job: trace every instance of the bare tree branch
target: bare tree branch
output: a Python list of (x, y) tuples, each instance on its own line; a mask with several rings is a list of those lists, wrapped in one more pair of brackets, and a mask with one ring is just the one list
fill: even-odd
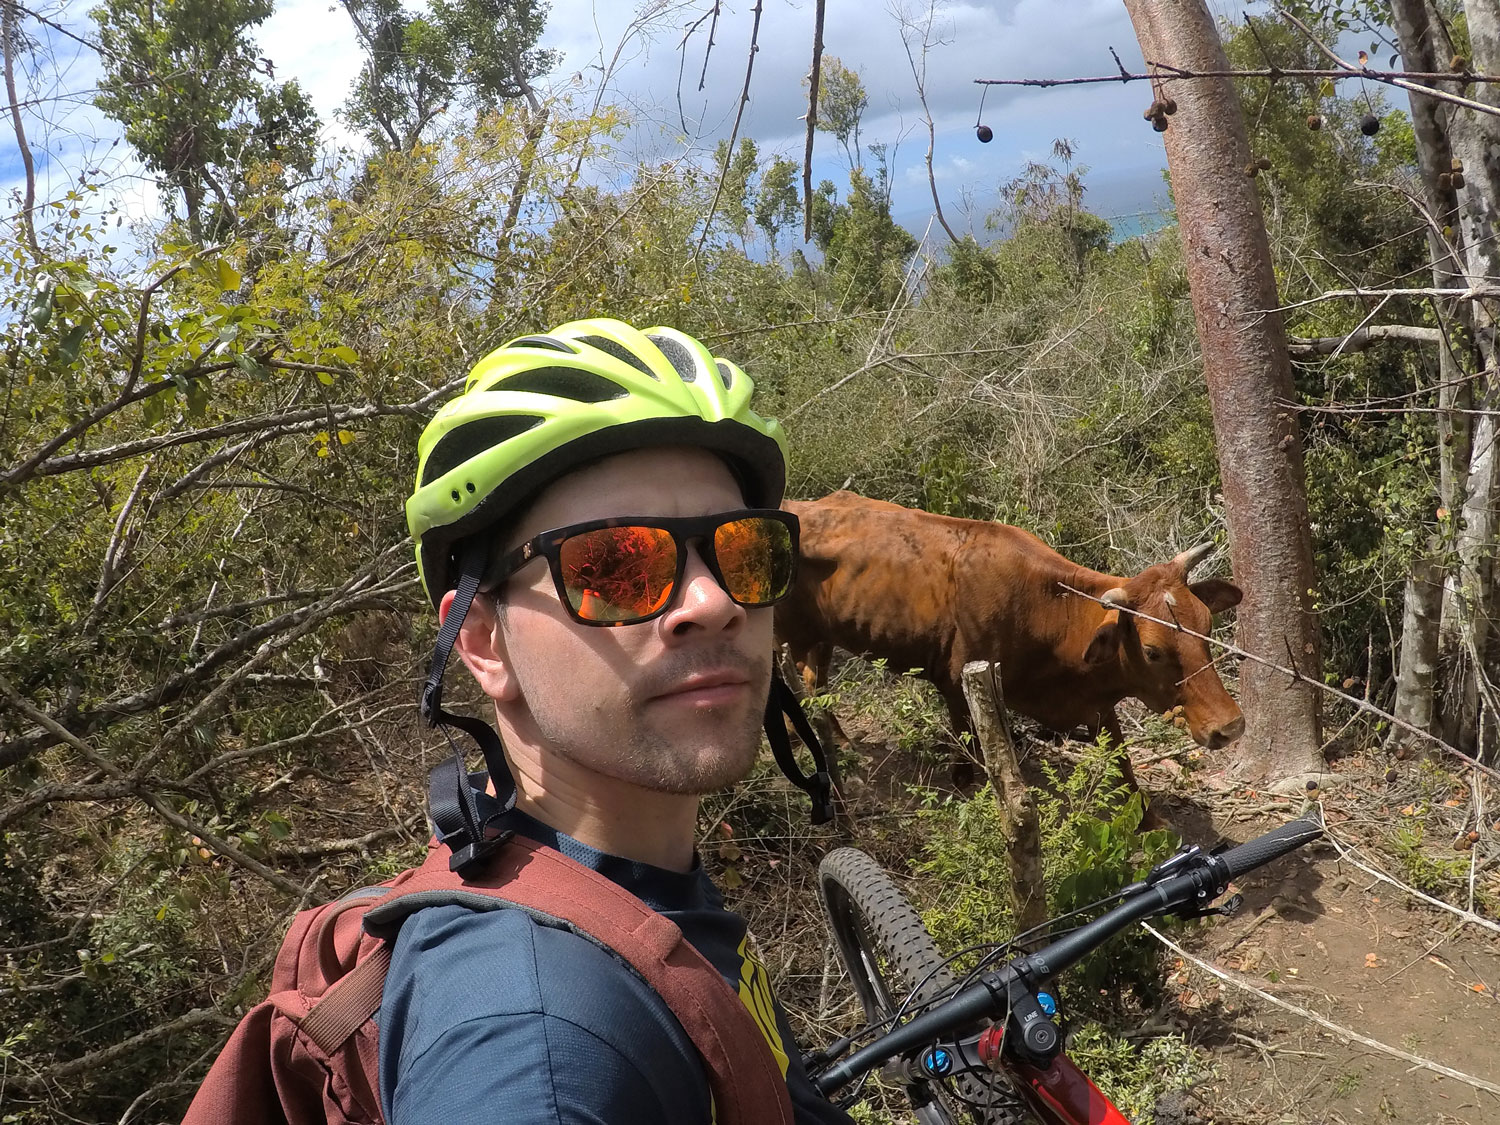
[(753, 10), (753, 19), (745, 77), (731, 133), (727, 143), (725, 158), (709, 208), (704, 220), (704, 226), (694, 251), (695, 258), (702, 249), (708, 237), (734, 154), (734, 150), (745, 107), (750, 99), (750, 88), (756, 56), (759, 50), (758, 34), (763, 8), (763, 0), (756, 0)]
[(238, 1023), (234, 1017), (214, 1009), (195, 1009), (183, 1015), (100, 1050), (48, 1067), (33, 1074), (10, 1073), (4, 1080), (10, 1089), (28, 1093), (42, 1092), (54, 1082), (105, 1068), (117, 1060), (128, 1057), (144, 1045), (191, 1028), (208, 1024), (229, 1028)]
[(817, 119), (817, 109), (820, 80), (826, 0), (816, 0), (812, 60), (809, 75), (809, 96), (805, 140), (803, 168), (804, 205), (804, 242), (811, 241), (813, 216), (812, 160)]
[[(961, 241), (944, 216), (934, 172), (935, 125), (925, 94), (925, 77), (928, 52), (933, 43), (932, 32), (935, 10), (933, 0), (928, 0), (924, 21), (921, 26), (897, 3), (890, 9), (900, 25), (902, 42), (916, 87), (929, 137), (925, 158), (928, 179), (937, 219), (953, 243)], [(921, 40), (920, 56), (914, 55), (911, 41), (920, 33)]]
[(9, 98), (13, 126), (23, 166), (25, 185), (20, 219), (27, 244), (36, 263), (40, 263), (42, 257), (36, 238), (33, 214), (35, 203), (35, 170), (33, 156), (26, 135), (17, 97), (14, 73), (15, 56), (19, 43), (16, 21), (17, 5), (10, 0), (0, 0), (3, 5), (3, 12), (0, 16), (0, 48), (3, 52), (4, 74), (7, 94)]
[(1288, 337), (1288, 353), (1295, 359), (1303, 359), (1340, 353), (1364, 351), (1378, 341), (1396, 339), (1424, 343), (1442, 343), (1443, 332), (1437, 328), (1403, 325), (1370, 325), (1341, 336), (1308, 338)]
[[(1493, 116), (1500, 116), (1500, 108), (1428, 86), (1420, 85), (1405, 75), (1378, 76), (1361, 68), (1354, 67), (1335, 53), (1301, 20), (1287, 11), (1272, 5), (1272, 10), (1299, 29), (1315, 47), (1349, 75), (1360, 77), (1370, 77), (1407, 91)], [(1449, 80), (1464, 82), (1479, 79), (1465, 72), (1461, 74), (1446, 76)], [(1429, 80), (1433, 80), (1433, 75), (1424, 75)]]

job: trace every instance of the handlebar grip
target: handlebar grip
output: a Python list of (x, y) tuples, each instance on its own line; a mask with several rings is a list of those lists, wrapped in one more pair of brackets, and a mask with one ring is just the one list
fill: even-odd
[(1323, 834), (1323, 826), (1311, 820), (1299, 819), (1282, 825), (1266, 834), (1230, 849), (1214, 857), (1227, 868), (1228, 878), (1234, 879), (1302, 846)]

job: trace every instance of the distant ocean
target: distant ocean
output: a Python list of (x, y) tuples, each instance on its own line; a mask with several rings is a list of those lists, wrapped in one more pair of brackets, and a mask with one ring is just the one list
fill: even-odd
[(1115, 245), (1153, 233), (1175, 222), (1175, 214), (1165, 211), (1149, 211), (1110, 216), (1102, 216), (1111, 226), (1110, 244)]

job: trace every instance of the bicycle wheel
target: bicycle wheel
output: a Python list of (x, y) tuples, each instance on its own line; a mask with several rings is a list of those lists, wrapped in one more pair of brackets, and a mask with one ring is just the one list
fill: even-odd
[[(819, 865), (819, 887), (837, 948), (870, 1023), (889, 1021), (913, 989), (922, 984), (914, 1003), (939, 995), (957, 983), (915, 909), (875, 861), (855, 848), (840, 848), (828, 854)], [(914, 1082), (907, 1087), (918, 1121), (925, 1125), (950, 1125), (971, 1120), (983, 1125), (1018, 1125), (1030, 1121), (1023, 1104), (1002, 1076), (964, 1074), (951, 1080), (952, 1091), (940, 1083)]]

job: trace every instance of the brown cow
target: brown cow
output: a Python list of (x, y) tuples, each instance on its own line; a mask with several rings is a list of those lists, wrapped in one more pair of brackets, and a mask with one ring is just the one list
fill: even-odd
[[(1061, 733), (1082, 725), (1124, 744), (1114, 707), (1124, 697), (1137, 697), (1160, 713), (1181, 705), (1189, 733), (1201, 745), (1218, 749), (1243, 733), (1244, 717), (1216, 674), (1204, 640), (1108, 606), (1129, 608), (1207, 635), (1213, 614), (1241, 601), (1241, 589), (1220, 578), (1187, 583), (1188, 573), (1212, 548), (1201, 546), (1129, 578), (1107, 575), (1072, 563), (1024, 530), (1009, 525), (941, 516), (841, 491), (815, 501), (789, 501), (784, 506), (801, 520), (801, 562), (795, 589), (775, 610), (776, 633), (805, 670), (810, 690), (823, 687), (833, 646), (886, 661), (893, 670), (916, 669), (942, 692), (958, 732), (970, 728), (960, 675), (966, 661), (998, 660), (1007, 707)], [(1127, 782), (1134, 784), (1129, 762), (1120, 754)], [(1070, 593), (1065, 587), (1085, 592), (1108, 605)]]

